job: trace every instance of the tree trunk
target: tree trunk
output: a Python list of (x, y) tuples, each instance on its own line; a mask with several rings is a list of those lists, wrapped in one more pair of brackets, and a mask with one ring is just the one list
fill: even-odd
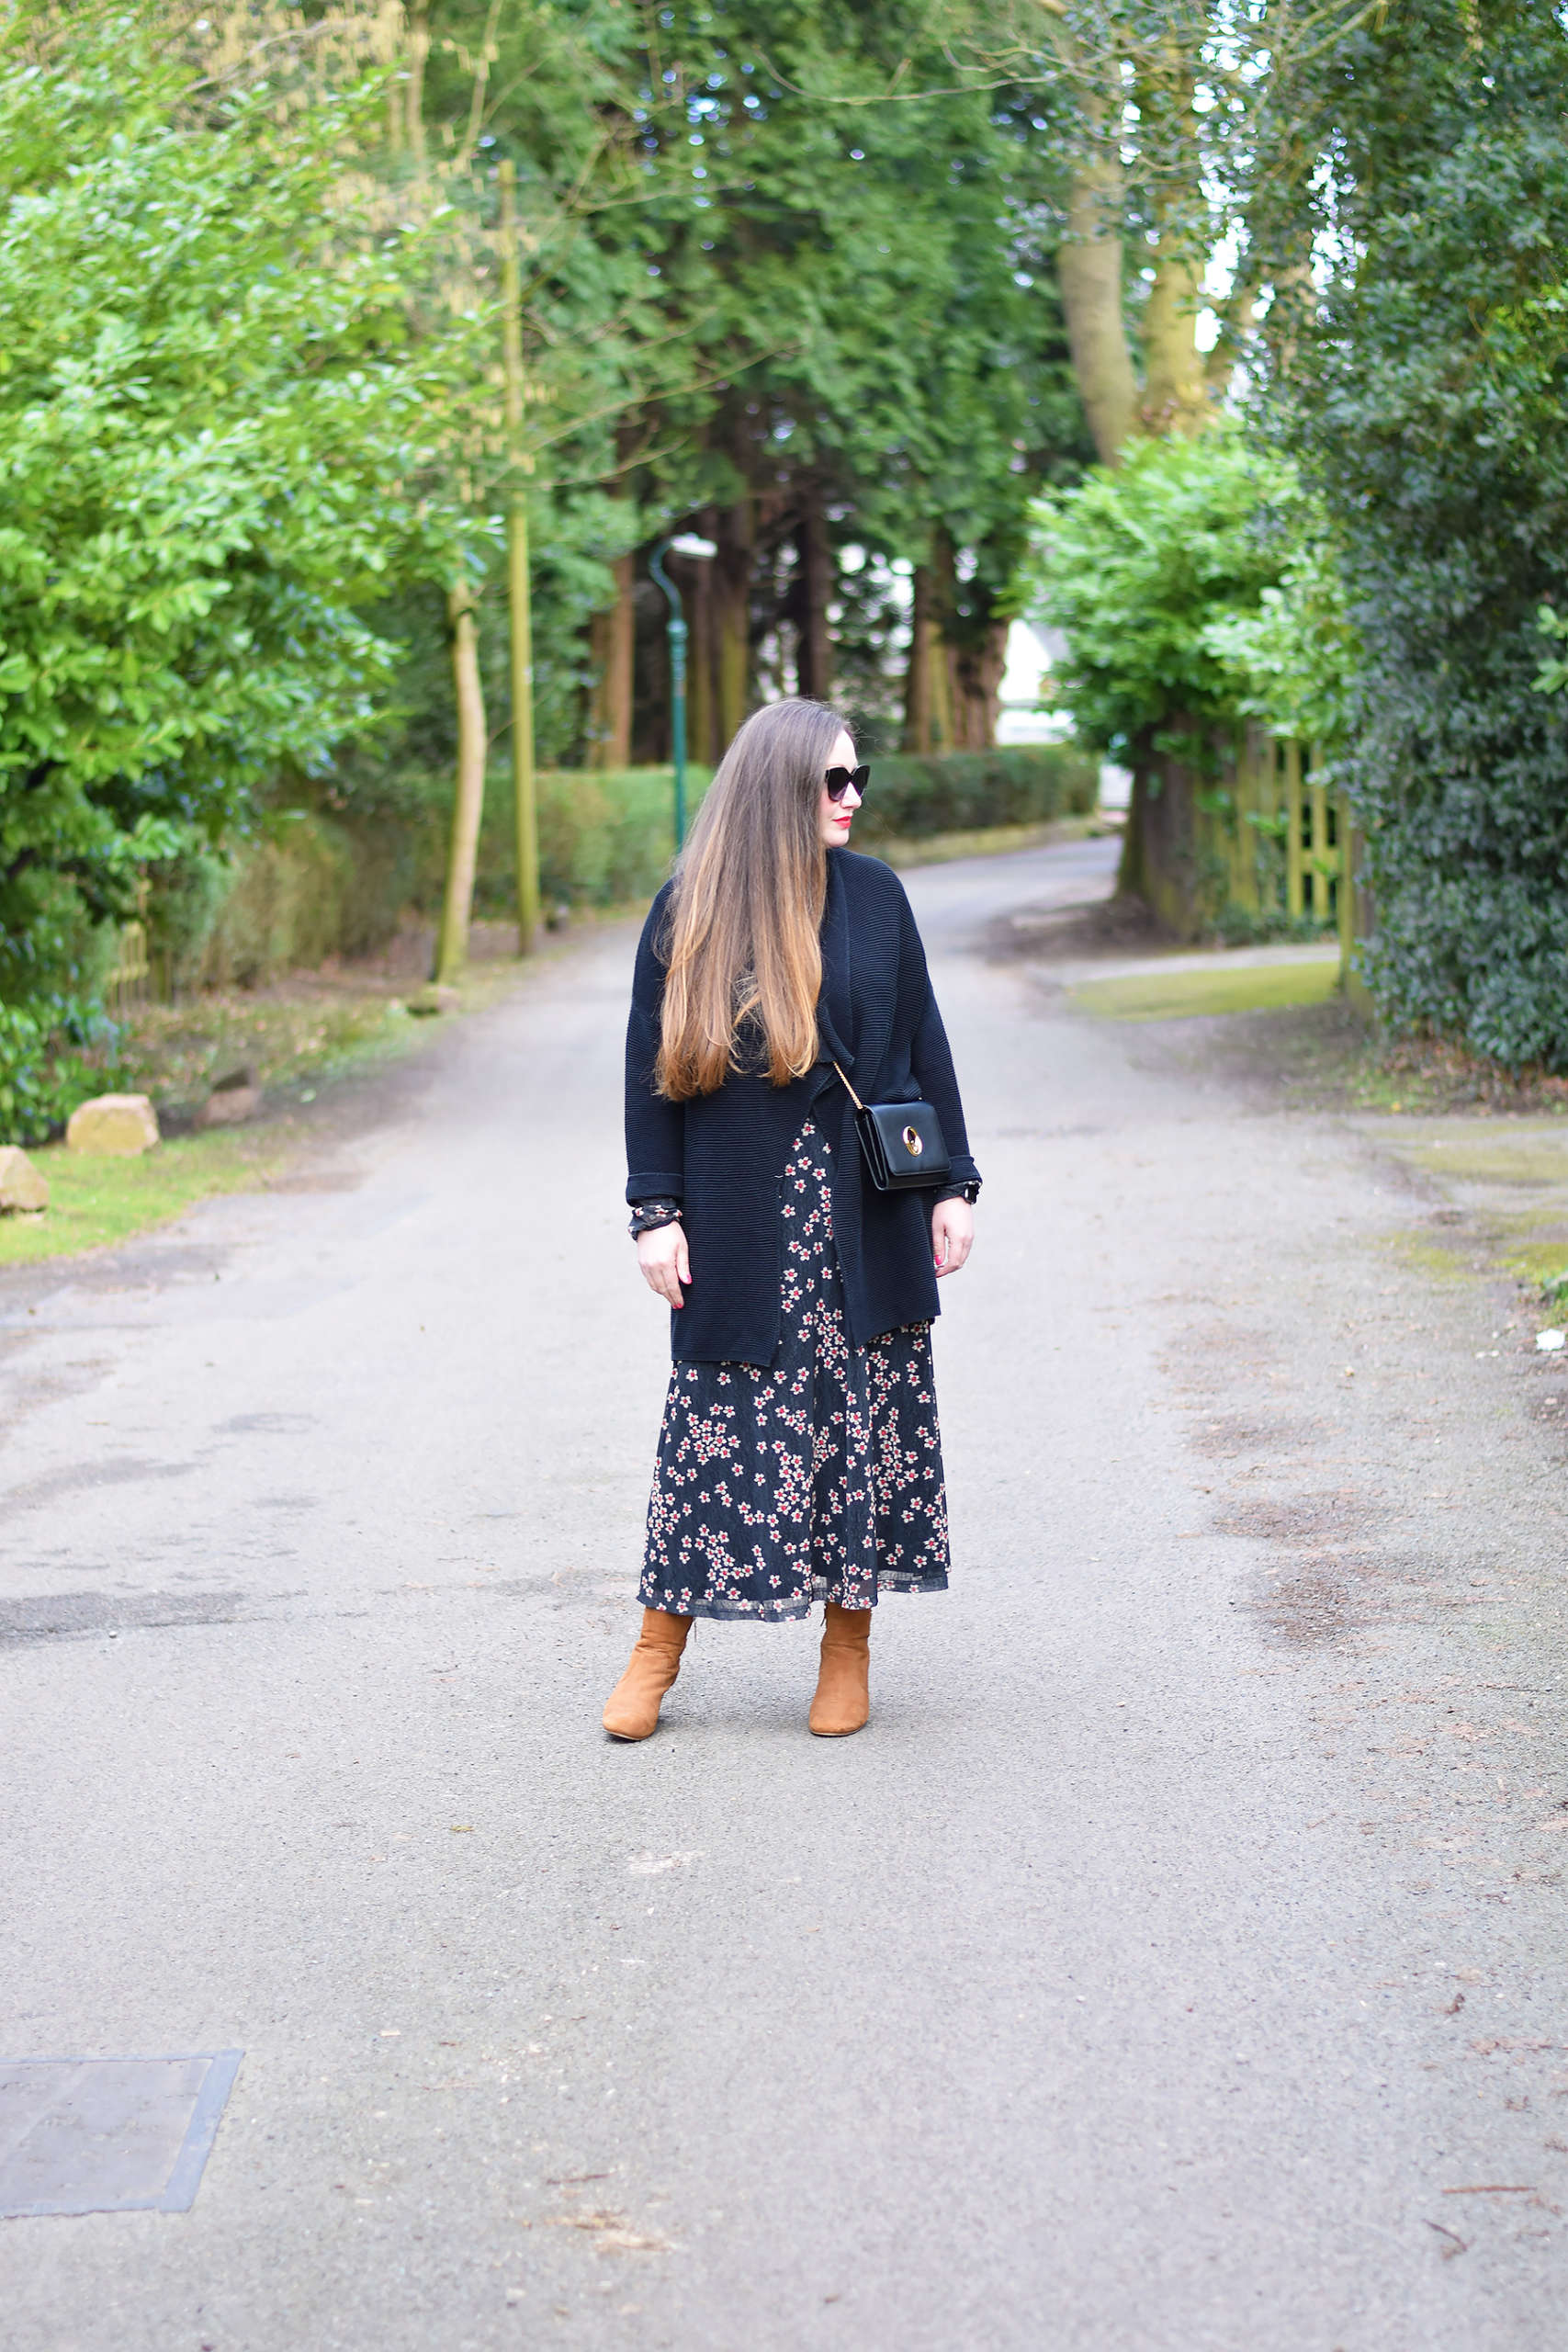
[(930, 750), (934, 753), (944, 753), (955, 748), (954, 697), (951, 650), (941, 629), (940, 621), (934, 616), (928, 650), (931, 686)]
[(457, 782), (444, 903), (434, 978), (441, 983), (454, 982), (467, 963), (485, 775), (486, 730), (472, 589), (465, 582), (452, 587), (448, 598), (457, 730)]
[(833, 587), (833, 564), (821, 486), (814, 482), (807, 486), (795, 542), (800, 571), (800, 619), (797, 659), (799, 694), (824, 702), (830, 700), (832, 690), (832, 649), (827, 611)]
[(750, 598), (753, 562), (754, 514), (752, 500), (749, 493), (721, 514), (717, 534), (718, 553), (713, 563), (713, 590), (717, 655), (717, 730), (720, 746), (727, 749), (748, 714), (751, 693)]
[(428, 0), (413, 0), (410, 8), (409, 68), (405, 94), (408, 150), (423, 170), (426, 151), (423, 107), (424, 75), (430, 43)]
[(1164, 42), (1158, 59), (1149, 58), (1136, 92), (1141, 118), (1158, 141), (1162, 132), (1172, 155), (1182, 159), (1154, 188), (1155, 267), (1143, 321), (1144, 392), (1140, 413), (1144, 430), (1156, 436), (1193, 435), (1210, 421), (1212, 411), (1206, 371), (1196, 345), (1197, 312), (1201, 300), (1202, 256), (1212, 235), (1211, 216), (1198, 175), (1201, 151), (1191, 61), (1174, 38)]
[(958, 680), (958, 657), (944, 627), (952, 616), (954, 553), (949, 535), (940, 528), (933, 533), (932, 563), (914, 569), (910, 651), (906, 674), (903, 750), (914, 753), (942, 753), (958, 747), (962, 693)]
[(1201, 275), (1188, 250), (1179, 249), (1168, 232), (1156, 250), (1156, 275), (1145, 306), (1143, 333), (1145, 379), (1140, 418), (1145, 431), (1156, 436), (1194, 434), (1211, 420), (1213, 409), (1204, 363), (1196, 345), (1196, 316), (1201, 298)]
[(1114, 143), (1099, 136), (1103, 109), (1097, 99), (1085, 105), (1089, 132), (1097, 143), (1080, 159), (1070, 187), (1066, 235), (1057, 251), (1056, 267), (1075, 379), (1098, 453), (1103, 464), (1113, 467), (1137, 423), (1137, 389), (1123, 314), (1122, 266), (1123, 173)]
[(965, 750), (987, 750), (995, 747), (1001, 681), (1005, 666), (1009, 624), (1004, 619), (986, 623), (984, 634), (977, 641), (952, 648), (950, 657), (955, 747)]
[(911, 611), (911, 639), (906, 673), (903, 751), (911, 753), (926, 753), (931, 749), (931, 645), (936, 633), (932, 615), (932, 581), (929, 566), (916, 566), (913, 575), (913, 600)]
[(633, 557), (628, 553), (615, 559), (612, 566), (616, 590), (615, 604), (592, 616), (590, 627), (591, 655), (595, 673), (590, 723), (589, 766), (599, 769), (620, 769), (631, 763), (634, 626)]
[(1118, 874), (1118, 892), (1141, 898), (1165, 927), (1179, 939), (1191, 942), (1205, 935), (1205, 914), (1211, 894), (1201, 865), (1196, 794), (1197, 777), (1190, 764), (1156, 750), (1146, 735), (1134, 748), (1134, 786)]
[(943, 753), (959, 747), (957, 667), (953, 625), (957, 601), (956, 551), (950, 530), (940, 525), (932, 532), (931, 596), (931, 604), (933, 632), (929, 652), (931, 670), (931, 751)]

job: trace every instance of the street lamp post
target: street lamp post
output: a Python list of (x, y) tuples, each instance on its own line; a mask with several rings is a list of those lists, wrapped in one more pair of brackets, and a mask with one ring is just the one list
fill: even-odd
[(663, 566), (663, 557), (671, 551), (697, 560), (710, 559), (717, 553), (716, 543), (688, 532), (661, 542), (649, 556), (649, 571), (666, 596), (670, 608), (668, 626), (671, 689), (671, 724), (674, 777), (674, 841), (677, 855), (684, 843), (687, 748), (686, 708), (686, 650), (689, 633), (679, 591), (671, 581)]

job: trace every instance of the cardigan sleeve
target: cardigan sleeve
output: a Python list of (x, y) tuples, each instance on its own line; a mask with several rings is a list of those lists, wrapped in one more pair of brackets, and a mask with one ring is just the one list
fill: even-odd
[(901, 985), (912, 988), (919, 1009), (911, 1051), (911, 1069), (923, 1098), (935, 1107), (951, 1156), (950, 1189), (980, 1181), (979, 1170), (969, 1152), (965, 1123), (949, 1044), (929, 975), (923, 948), (914, 917), (906, 899), (900, 944)]
[(655, 1198), (681, 1200), (684, 1197), (684, 1107), (663, 1099), (655, 1090), (653, 1072), (659, 1046), (665, 967), (658, 952), (658, 940), (669, 892), (668, 884), (656, 897), (643, 929), (637, 954), (626, 1051), (626, 1135), (628, 1172), (625, 1196), (629, 1204)]

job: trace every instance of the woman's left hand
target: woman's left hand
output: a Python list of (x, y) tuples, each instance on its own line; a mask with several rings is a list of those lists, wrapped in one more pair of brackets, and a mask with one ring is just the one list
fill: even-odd
[(960, 1197), (939, 1202), (932, 1210), (931, 1227), (934, 1270), (938, 1279), (962, 1268), (970, 1254), (974, 1232), (974, 1212), (969, 1204)]

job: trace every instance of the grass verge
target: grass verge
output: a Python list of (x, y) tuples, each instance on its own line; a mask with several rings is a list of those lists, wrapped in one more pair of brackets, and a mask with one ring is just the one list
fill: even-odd
[(1147, 1022), (1285, 1011), (1328, 1002), (1338, 989), (1337, 961), (1232, 967), (1203, 965), (1190, 969), (1169, 968), (1083, 982), (1070, 992), (1075, 1008), (1100, 1018), (1126, 1022)]
[[(165, 1138), (140, 1159), (115, 1160), (75, 1155), (58, 1143), (28, 1152), (51, 1185), (51, 1206), (39, 1216), (0, 1216), (0, 1269), (32, 1265), (127, 1241), (212, 1196), (262, 1187), (282, 1170), (300, 1139), (293, 1114), (339, 1081), (417, 1051), (442, 1033), (452, 1016), (423, 1020), (408, 1013), (405, 1003), (429, 968), (429, 937), (411, 932), (384, 956), (361, 964), (294, 973), (262, 989), (206, 990), (172, 1006), (147, 1006), (127, 1021), (114, 1065), (102, 1074), (105, 1090), (144, 1091), (154, 1100)], [(461, 1011), (479, 1010), (515, 986), (520, 966), (510, 953), (512, 926), (476, 926), (475, 958), (459, 989)], [(239, 1130), (186, 1133), (217, 1079), (243, 1069), (265, 1093), (263, 1116)]]
[(36, 1149), (28, 1156), (51, 1185), (50, 1207), (40, 1215), (0, 1217), (0, 1268), (27, 1266), (122, 1242), (171, 1219), (208, 1197), (259, 1188), (280, 1168), (288, 1155), (288, 1139), (275, 1127), (244, 1134), (208, 1134), (167, 1140), (139, 1158), (118, 1159), (82, 1156), (57, 1145)]

